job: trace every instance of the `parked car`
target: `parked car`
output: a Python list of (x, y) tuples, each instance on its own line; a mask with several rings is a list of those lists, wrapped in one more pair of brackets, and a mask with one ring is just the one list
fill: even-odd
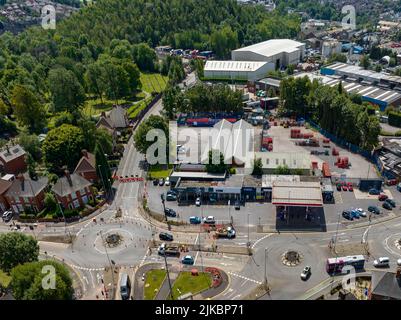
[(215, 220), (214, 216), (209, 216), (205, 218), (204, 219), (204, 223), (207, 224), (215, 224), (216, 221)]
[(380, 214), (380, 209), (376, 206), (369, 206), (368, 209), (368, 211), (376, 214)]
[(159, 181), (159, 186), (163, 186), (165, 182), (164, 178), (160, 178)]
[(374, 267), (378, 268), (381, 267), (389, 267), (390, 259), (387, 257), (381, 257), (377, 259), (373, 262)]
[(391, 204), (386, 201), (385, 202), (384, 201), (382, 205), (383, 207), (384, 208), (388, 210), (392, 210), (392, 208), (393, 208)]
[(165, 232), (161, 232), (160, 234), (159, 232), (159, 239), (163, 241), (173, 241), (174, 239), (173, 235)]
[(358, 210), (354, 209), (352, 210), (351, 211), (352, 217), (358, 219), (360, 218), (360, 215)]
[(197, 216), (192, 216), (189, 218), (190, 224), (200, 224), (201, 222), (201, 218)]
[(363, 217), (367, 217), (367, 213), (361, 208), (357, 208), (356, 210), (358, 211), (360, 216)]
[(380, 193), (380, 191), (374, 188), (373, 188), (369, 190), (369, 194), (372, 195), (379, 195)]
[(153, 180), (153, 185), (156, 186), (158, 185), (159, 181), (156, 179)]
[(166, 216), (171, 217), (175, 217), (177, 216), (176, 212), (173, 209), (167, 208), (166, 207), (164, 211)]
[(310, 277), (311, 273), (311, 268), (310, 266), (306, 266), (303, 270), (301, 274), (301, 279), (305, 281), (306, 280)]
[(240, 210), (240, 202), (237, 200), (236, 200), (234, 205), (235, 209), (236, 210)]
[(9, 222), (13, 217), (13, 212), (11, 210), (7, 210), (9, 211), (5, 211), (2, 215), (2, 218), (4, 222)]
[(342, 189), (342, 185), (341, 184), (337, 184), (337, 191), (341, 191)]
[(166, 200), (169, 201), (176, 201), (177, 199), (177, 194), (174, 192), (171, 191), (167, 192)]
[(344, 211), (343, 210), (342, 215), (344, 218), (352, 221), (353, 220), (353, 216), (351, 212), (349, 211)]
[(168, 176), (165, 180), (165, 186), (170, 186), (170, 181)]
[(343, 191), (348, 191), (348, 186), (347, 185), (343, 185), (342, 188)]
[(197, 206), (201, 206), (201, 200), (198, 196), (198, 198), (196, 198), (195, 205)]
[(385, 202), (388, 202), (394, 209), (396, 206), (396, 204), (394, 200), (388, 198), (388, 199), (385, 200)]
[(401, 266), (401, 259), (398, 259), (397, 262), (397, 266)]
[(182, 265), (183, 264), (193, 265), (194, 263), (194, 259), (191, 255), (187, 255), (182, 259), (181, 263), (182, 261)]
[(352, 184), (349, 184), (348, 187), (348, 191), (352, 191), (351, 192), (353, 191), (353, 187)]
[(389, 198), (388, 197), (386, 194), (385, 194), (381, 194), (378, 196), (378, 200), (380, 201), (384, 201)]

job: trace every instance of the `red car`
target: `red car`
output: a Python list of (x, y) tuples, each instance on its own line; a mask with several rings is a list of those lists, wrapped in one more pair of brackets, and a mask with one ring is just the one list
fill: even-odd
[(353, 191), (353, 186), (352, 185), (348, 185), (348, 191), (352, 191), (351, 192)]
[(384, 201), (389, 198), (388, 197), (388, 196), (384, 194), (380, 194), (378, 197), (378, 200), (380, 201)]
[(347, 185), (343, 185), (342, 188), (343, 191), (347, 191), (348, 190), (348, 186)]

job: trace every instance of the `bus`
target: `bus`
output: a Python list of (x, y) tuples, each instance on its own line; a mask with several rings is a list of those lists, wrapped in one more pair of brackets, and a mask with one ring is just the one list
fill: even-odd
[(358, 255), (354, 256), (348, 256), (335, 258), (331, 258), (327, 259), (326, 267), (326, 271), (331, 274), (335, 273), (339, 273), (342, 272), (343, 267), (346, 266), (353, 266), (357, 272), (358, 271), (365, 269), (364, 268), (365, 259), (363, 255)]
[(131, 290), (131, 284), (129, 276), (126, 273), (122, 273), (121, 275), (120, 286), (120, 291), (122, 300), (126, 300), (129, 299)]

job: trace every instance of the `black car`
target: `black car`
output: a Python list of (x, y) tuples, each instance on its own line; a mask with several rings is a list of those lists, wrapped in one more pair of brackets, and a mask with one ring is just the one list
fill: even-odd
[(177, 199), (177, 195), (174, 193), (167, 193), (166, 200), (169, 201), (176, 201)]
[(159, 239), (163, 241), (172, 241), (174, 240), (173, 235), (165, 232), (161, 232), (159, 235)]
[(175, 217), (177, 216), (176, 212), (172, 209), (168, 208), (165, 208), (164, 213), (165, 211), (165, 215), (171, 217)]
[(380, 211), (378, 207), (374, 206), (369, 206), (368, 209), (368, 211), (376, 214), (380, 214)]
[(393, 207), (392, 206), (389, 202), (385, 201), (385, 203), (384, 201), (382, 205), (383, 207), (384, 208), (388, 210), (392, 210)]
[(349, 211), (344, 211), (343, 210), (342, 215), (344, 218), (352, 221), (353, 220), (353, 216), (351, 212)]
[(240, 210), (240, 203), (237, 199), (237, 201), (235, 201), (234, 208), (235, 206), (235, 210)]
[(394, 209), (396, 206), (396, 204), (394, 200), (390, 199), (386, 199), (385, 202), (389, 203)]
[(153, 181), (153, 185), (156, 186), (157, 186), (159, 182), (157, 181), (159, 180), (155, 179)]

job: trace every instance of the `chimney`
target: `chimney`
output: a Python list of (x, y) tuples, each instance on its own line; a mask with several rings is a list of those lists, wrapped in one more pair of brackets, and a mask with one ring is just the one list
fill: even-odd
[(82, 151), (82, 155), (86, 158), (88, 158), (88, 153), (86, 149), (83, 149)]
[(72, 187), (73, 184), (72, 183), (71, 176), (69, 170), (65, 170), (65, 177), (66, 177), (68, 182), (71, 187)]
[(19, 174), (17, 177), (18, 181), (19, 180), (21, 184), (21, 190), (23, 191), (25, 190), (25, 186), (24, 182), (25, 178), (23, 175), (24, 174)]
[(102, 111), (101, 114), (102, 117), (106, 117), (106, 115), (104, 111)]
[(6, 146), (7, 154), (10, 154), (9, 146), (7, 143)]

